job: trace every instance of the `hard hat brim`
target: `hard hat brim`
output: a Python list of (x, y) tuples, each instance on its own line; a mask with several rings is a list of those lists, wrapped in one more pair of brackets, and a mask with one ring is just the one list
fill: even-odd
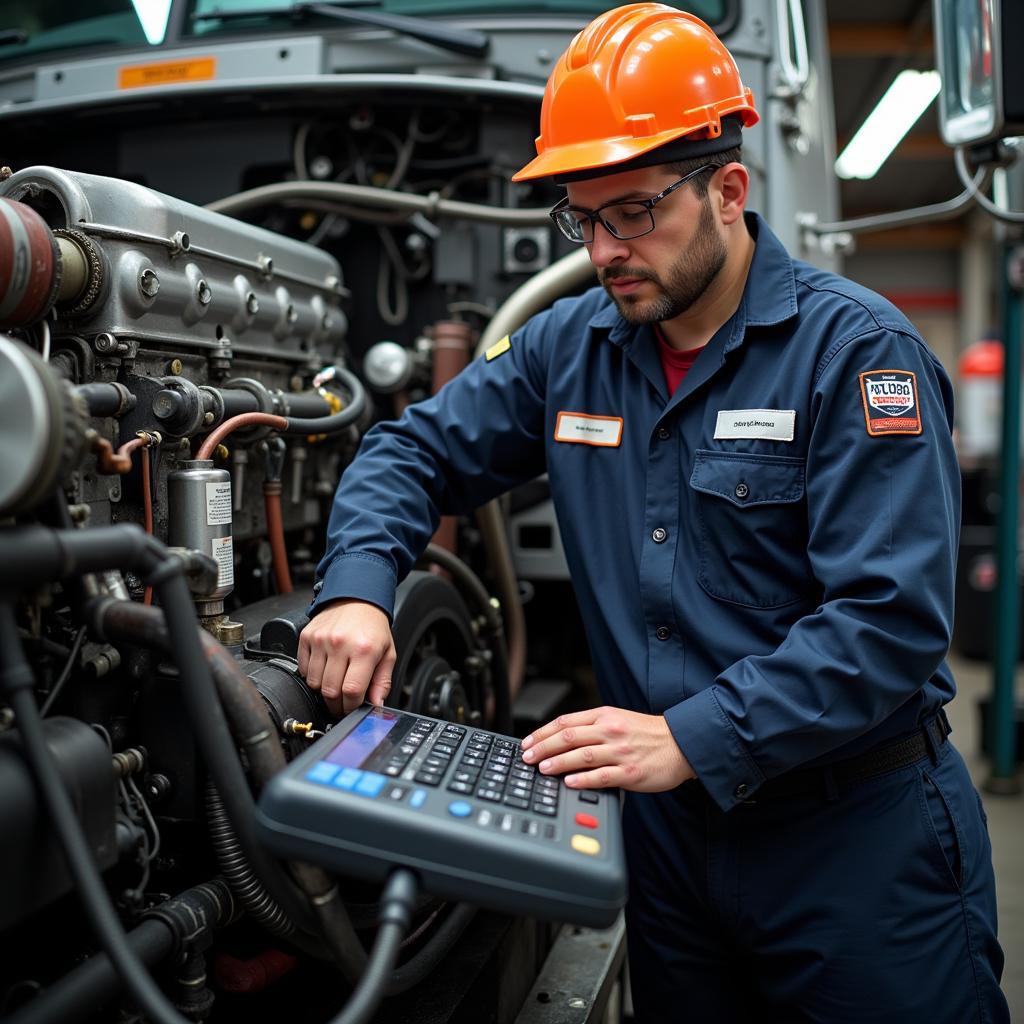
[[(759, 117), (751, 107), (722, 115), (720, 136), (709, 137), (702, 131), (681, 134), (677, 129), (642, 138), (626, 137), (582, 141), (557, 147), (549, 147), (512, 176), (514, 182), (550, 177), (568, 181), (617, 173), (638, 167), (709, 155), (741, 145), (741, 127), (749, 127), (757, 123)], [(656, 152), (665, 149), (664, 155)]]

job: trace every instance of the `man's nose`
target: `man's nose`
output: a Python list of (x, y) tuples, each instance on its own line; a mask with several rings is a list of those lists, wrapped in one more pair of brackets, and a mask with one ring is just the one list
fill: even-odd
[(586, 244), (592, 264), (598, 268), (603, 268), (626, 259), (629, 253), (629, 245), (609, 232), (602, 222), (598, 221), (594, 225), (594, 233), (593, 240)]

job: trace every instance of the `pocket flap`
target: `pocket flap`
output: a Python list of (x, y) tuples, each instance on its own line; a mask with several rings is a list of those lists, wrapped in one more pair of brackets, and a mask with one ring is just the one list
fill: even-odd
[(697, 450), (689, 485), (696, 490), (722, 497), (738, 507), (762, 504), (796, 502), (804, 496), (804, 460), (796, 458), (703, 450)]

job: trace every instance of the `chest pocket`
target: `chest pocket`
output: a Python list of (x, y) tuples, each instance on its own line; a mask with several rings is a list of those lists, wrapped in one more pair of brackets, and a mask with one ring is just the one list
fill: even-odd
[(789, 457), (697, 450), (690, 480), (699, 520), (698, 579), (703, 589), (715, 598), (750, 607), (773, 608), (807, 598), (816, 588), (806, 554), (807, 534), (805, 505), (804, 459)]

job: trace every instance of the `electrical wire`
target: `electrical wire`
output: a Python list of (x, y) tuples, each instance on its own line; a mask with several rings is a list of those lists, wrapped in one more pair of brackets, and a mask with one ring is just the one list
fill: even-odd
[(40, 709), (40, 716), (45, 717), (70, 677), (75, 666), (86, 635), (86, 627), (82, 626), (78, 631), (63, 669)]
[[(387, 227), (378, 227), (378, 236), (381, 243), (376, 291), (377, 308), (381, 319), (391, 326), (398, 326), (405, 322), (409, 308), (406, 270), (394, 239)], [(393, 294), (394, 304), (389, 303), (389, 292)]]
[(1024, 211), (1005, 210), (987, 197), (977, 183), (977, 175), (972, 179), (967, 164), (965, 147), (957, 147), (954, 152), (954, 159), (958, 176), (965, 189), (979, 206), (993, 217), (1007, 223), (1016, 224), (1024, 224)]

